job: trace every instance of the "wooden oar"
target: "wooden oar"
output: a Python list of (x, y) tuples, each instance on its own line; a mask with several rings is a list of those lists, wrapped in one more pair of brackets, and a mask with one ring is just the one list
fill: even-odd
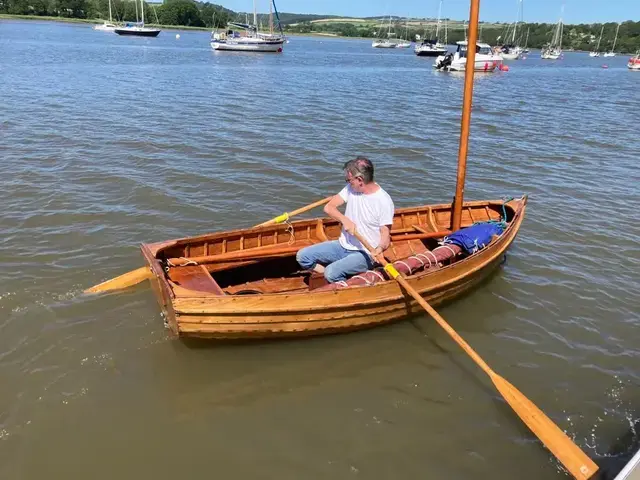
[[(152, 278), (153, 274), (147, 265), (106, 281), (85, 290), (84, 293), (97, 293), (120, 289), (124, 289), (130, 287), (148, 279)], [(291, 212), (280, 215), (258, 225), (255, 227), (259, 227), (286, 222), (291, 217), (308, 211), (319, 206), (329, 202), (334, 196), (330, 196), (320, 200)]]
[[(576, 479), (588, 479), (598, 470), (598, 466), (550, 419), (531, 401), (511, 384), (492, 370), (488, 365), (472, 348), (420, 295), (394, 267), (384, 259), (382, 254), (375, 259), (384, 266), (385, 271), (397, 281), (404, 289), (412, 297), (429, 313), (452, 338), (490, 378), (497, 389), (506, 401), (530, 429)], [(365, 239), (356, 232), (356, 237), (370, 253), (374, 251)]]
[(299, 214), (304, 213), (312, 209), (325, 204), (329, 202), (334, 196), (333, 195), (308, 205), (300, 208), (291, 212), (286, 212), (283, 214), (273, 218), (256, 226), (255, 228), (260, 227), (286, 222), (289, 218)]

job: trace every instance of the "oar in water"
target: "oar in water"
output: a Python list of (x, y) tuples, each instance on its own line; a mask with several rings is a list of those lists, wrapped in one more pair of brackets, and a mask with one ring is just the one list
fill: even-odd
[[(531, 401), (515, 387), (492, 370), (488, 365), (472, 348), (420, 295), (394, 267), (384, 259), (382, 254), (375, 259), (383, 265), (386, 272), (397, 281), (406, 292), (418, 302), (489, 377), (501, 395), (523, 421), (539, 439), (556, 457), (576, 479), (588, 479), (598, 470), (598, 466), (550, 419)], [(360, 234), (356, 232), (355, 236), (370, 253), (374, 250)]]
[[(147, 265), (106, 281), (85, 290), (84, 293), (98, 293), (127, 288), (135, 285), (145, 280), (152, 278), (153, 274)], [(330, 196), (288, 213), (280, 215), (258, 225), (255, 227), (261, 227), (285, 222), (291, 217), (308, 211), (329, 202), (334, 196)]]

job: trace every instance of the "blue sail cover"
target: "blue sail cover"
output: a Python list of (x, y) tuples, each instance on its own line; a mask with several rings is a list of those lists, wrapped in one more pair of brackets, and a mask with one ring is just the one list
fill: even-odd
[(442, 244), (454, 244), (459, 246), (469, 254), (475, 253), (489, 244), (493, 235), (501, 235), (504, 230), (503, 224), (486, 222), (487, 223), (479, 223), (466, 228), (461, 229), (444, 238)]

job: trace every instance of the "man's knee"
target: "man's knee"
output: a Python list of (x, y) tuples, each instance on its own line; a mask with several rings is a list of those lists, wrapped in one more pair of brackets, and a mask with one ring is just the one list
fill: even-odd
[(303, 248), (297, 252), (296, 256), (296, 260), (300, 266), (306, 269), (313, 268), (315, 264), (315, 260), (308, 255), (307, 248)]
[(341, 270), (337, 268), (333, 265), (330, 265), (325, 268), (324, 275), (325, 279), (330, 283), (333, 283), (344, 280), (346, 279), (346, 275)]

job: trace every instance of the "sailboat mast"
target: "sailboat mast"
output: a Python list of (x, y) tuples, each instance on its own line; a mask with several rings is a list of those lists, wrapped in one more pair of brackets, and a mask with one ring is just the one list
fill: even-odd
[(439, 36), (440, 27), (441, 23), (441, 19), (442, 1), (444, 0), (440, 0), (439, 6), (437, 23), (436, 32), (436, 42), (438, 42)]
[(269, 6), (269, 26), (270, 34), (273, 34), (273, 17), (272, 4), (270, 1)]
[(618, 24), (616, 32), (614, 39), (613, 45), (611, 51), (612, 54), (614, 51), (617, 40), (617, 37), (619, 32), (620, 24)]
[(108, 1), (109, 15), (109, 19), (110, 23), (113, 23), (112, 16), (111, 0)]
[(141, 21), (143, 27), (144, 25), (144, 0), (140, 0), (141, 6)]
[(511, 45), (515, 45), (515, 41), (517, 28), (519, 19), (521, 4), (522, 6), (522, 0), (519, 0), (519, 4), (518, 13), (514, 27), (511, 41)]
[(562, 19), (564, 12), (564, 3), (561, 8), (561, 14), (558, 27), (559, 31), (559, 48), (561, 51), (562, 47), (563, 27), (563, 19)]
[(257, 15), (256, 4), (256, 0), (253, 0), (253, 23), (257, 31)]
[(597, 51), (599, 51), (601, 40), (604, 28), (604, 24), (601, 29), (601, 31), (597, 45), (596, 50)]
[(451, 230), (455, 231), (461, 228), (462, 208), (464, 197), (464, 187), (465, 183), (469, 133), (471, 115), (476, 47), (478, 35), (479, 7), (479, 0), (471, 0), (470, 14), (469, 19), (469, 36), (467, 50), (467, 56), (465, 70), (465, 78), (463, 100), (463, 108), (461, 124), (461, 131), (458, 158), (458, 165), (456, 189), (453, 206)]
[(444, 24), (445, 34), (445, 40), (444, 45), (448, 45), (448, 26), (447, 21), (446, 19)]

